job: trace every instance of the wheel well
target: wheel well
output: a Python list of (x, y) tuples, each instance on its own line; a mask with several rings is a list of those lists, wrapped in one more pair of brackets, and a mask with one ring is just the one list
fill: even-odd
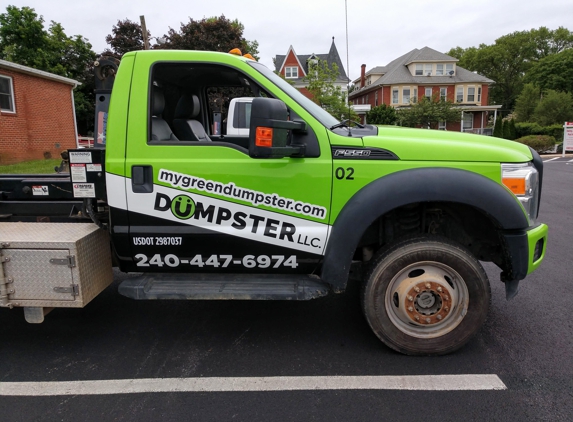
[(434, 234), (448, 238), (464, 246), (479, 260), (493, 262), (502, 268), (504, 257), (502, 243), (496, 222), (481, 211), (469, 205), (449, 202), (425, 202), (421, 203), (412, 203), (391, 210), (378, 218), (366, 229), (361, 238), (354, 255), (354, 260), (365, 262), (369, 261), (376, 250), (383, 246), (403, 238), (421, 234)]

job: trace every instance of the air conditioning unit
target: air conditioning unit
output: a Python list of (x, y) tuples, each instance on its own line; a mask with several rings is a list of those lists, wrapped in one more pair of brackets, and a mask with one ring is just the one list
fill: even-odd
[(431, 76), (432, 73), (431, 72), (427, 72), (426, 76)]

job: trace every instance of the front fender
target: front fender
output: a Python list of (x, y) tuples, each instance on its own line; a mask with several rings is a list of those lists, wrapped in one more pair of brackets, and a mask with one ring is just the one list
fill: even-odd
[(358, 191), (347, 203), (341, 211), (332, 227), (323, 263), (321, 278), (332, 286), (335, 291), (341, 291), (345, 288), (354, 252), (364, 232), (377, 218), (394, 209), (411, 203), (424, 202), (449, 202), (465, 204), (480, 210), (494, 220), (497, 226), (503, 230), (524, 230), (530, 225), (522, 207), (516, 198), (503, 186), (482, 175), (465, 170), (446, 168), (421, 168), (401, 171), (375, 180)]

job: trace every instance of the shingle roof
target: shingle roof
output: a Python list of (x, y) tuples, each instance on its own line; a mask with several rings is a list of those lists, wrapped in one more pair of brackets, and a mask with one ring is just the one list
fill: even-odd
[[(335, 62), (339, 70), (339, 75), (336, 80), (336, 82), (348, 82), (348, 78), (334, 41), (334, 37), (333, 37), (331, 46), (329, 52), (325, 54), (308, 54), (302, 55), (298, 54), (296, 55), (302, 66), (305, 73), (308, 74), (308, 60), (313, 56), (320, 60), (325, 60), (330, 66)], [(279, 72), (286, 58), (286, 55), (275, 55), (275, 68), (277, 72)], [(293, 79), (293, 81), (301, 80), (304, 78), (299, 78), (297, 79)]]
[(81, 83), (75, 80), (51, 73), (29, 67), (11, 62), (10, 61), (0, 60), (0, 68), (5, 68), (24, 73), (47, 79), (56, 81), (75, 86), (81, 85)]
[[(494, 83), (494, 81), (477, 73), (471, 72), (459, 66), (456, 66), (456, 73), (452, 76), (420, 76), (412, 75), (408, 69), (407, 65), (414, 62), (423, 61), (447, 61), (454, 62), (458, 60), (428, 47), (424, 47), (422, 50), (415, 49), (399, 57), (383, 67), (386, 71), (384, 75), (371, 84), (362, 88), (355, 89), (350, 95), (350, 97), (378, 86), (384, 85), (401, 84), (449, 84), (473, 82), (480, 83)], [(375, 73), (373, 69), (378, 69), (381, 67), (375, 67), (367, 73)]]

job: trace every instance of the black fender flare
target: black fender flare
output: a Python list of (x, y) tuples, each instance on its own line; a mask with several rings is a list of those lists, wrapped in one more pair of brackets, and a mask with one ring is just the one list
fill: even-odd
[(493, 219), (502, 230), (522, 231), (529, 226), (529, 222), (519, 202), (505, 187), (482, 175), (469, 171), (450, 168), (420, 168), (401, 171), (376, 179), (358, 191), (344, 206), (333, 225), (329, 237), (322, 268), (321, 278), (337, 292), (344, 290), (346, 285), (354, 252), (365, 230), (380, 216), (396, 208), (415, 202), (451, 202), (469, 205), (480, 210)]

